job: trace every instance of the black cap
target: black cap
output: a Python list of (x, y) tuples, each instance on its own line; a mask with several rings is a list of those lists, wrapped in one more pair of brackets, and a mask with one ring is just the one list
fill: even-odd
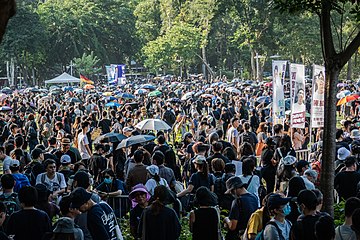
[(310, 190), (305, 189), (300, 192), (297, 198), (297, 202), (299, 205), (304, 204), (306, 208), (310, 209), (311, 210), (315, 210), (318, 202), (317, 198), (314, 192)]
[(71, 198), (71, 208), (79, 209), (80, 207), (91, 199), (92, 194), (86, 191), (84, 188), (78, 187), (72, 192), (70, 196)]
[(279, 208), (281, 206), (285, 205), (290, 202), (292, 198), (288, 198), (282, 197), (282, 195), (273, 193), (275, 194), (271, 194), (268, 199), (267, 204), (268, 209), (271, 210)]

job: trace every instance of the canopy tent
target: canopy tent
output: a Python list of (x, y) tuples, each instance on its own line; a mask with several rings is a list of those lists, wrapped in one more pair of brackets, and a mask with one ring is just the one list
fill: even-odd
[(80, 79), (72, 76), (65, 72), (59, 76), (56, 77), (50, 80), (46, 80), (45, 83), (46, 84), (67, 84), (69, 85), (71, 83), (80, 83)]

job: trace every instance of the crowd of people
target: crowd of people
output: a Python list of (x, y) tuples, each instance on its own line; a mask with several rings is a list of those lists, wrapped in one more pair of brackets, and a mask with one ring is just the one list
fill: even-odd
[[(0, 110), (0, 158), (2, 165), (0, 204), (0, 239), (46, 239), (107, 240), (124, 239), (119, 223), (119, 218), (129, 218), (130, 231), (133, 239), (153, 240), (178, 240), (182, 232), (181, 218), (187, 218), (193, 240), (212, 239), (242, 239), (299, 240), (360, 239), (360, 212), (358, 158), (360, 151), (360, 133), (357, 121), (350, 118), (356, 114), (357, 103), (353, 102), (347, 114), (349, 118), (341, 122), (342, 127), (336, 130), (337, 157), (334, 161), (336, 165), (335, 189), (339, 200), (345, 200), (345, 222), (336, 228), (332, 217), (322, 211), (322, 193), (318, 188), (321, 174), (322, 148), (322, 130), (310, 131), (308, 123), (305, 129), (292, 129), (288, 118), (281, 124), (272, 124), (271, 109), (271, 85), (248, 81), (218, 79), (210, 85), (203, 78), (180, 82), (166, 80), (159, 82), (152, 80), (137, 80), (122, 86), (93, 86), (87, 90), (69, 87), (44, 89), (32, 88), (19, 90), (3, 89), (0, 99), (2, 103)], [(112, 204), (127, 195), (130, 209), (123, 204)], [(141, 129), (141, 123), (147, 120), (154, 124), (151, 128)], [(300, 158), (296, 151), (308, 149), (305, 160)]]

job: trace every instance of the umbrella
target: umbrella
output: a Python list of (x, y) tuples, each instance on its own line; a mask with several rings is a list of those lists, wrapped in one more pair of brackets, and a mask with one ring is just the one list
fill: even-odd
[(121, 143), (117, 146), (116, 150), (119, 149), (129, 147), (136, 144), (139, 144), (154, 140), (155, 138), (155, 136), (149, 135), (134, 135), (136, 136), (132, 136), (121, 141)]
[(141, 130), (170, 130), (171, 128), (167, 123), (161, 120), (157, 119), (147, 119), (138, 123), (135, 127)]
[(195, 97), (197, 97), (204, 93), (204, 92), (205, 91), (202, 90), (198, 91), (196, 94), (195, 92)]
[(117, 95), (117, 97), (127, 99), (135, 99), (135, 96), (131, 94), (127, 93), (121, 93)]
[(272, 86), (272, 82), (268, 82), (263, 85), (266, 87), (271, 87)]
[(95, 86), (90, 84), (86, 84), (86, 86), (85, 84), (83, 88), (86, 90), (94, 89), (95, 87)]
[(74, 89), (72, 87), (68, 86), (67, 87), (63, 87), (62, 90), (65, 91), (73, 91)]
[(74, 92), (77, 93), (83, 93), (83, 89), (75, 89)]
[(360, 96), (356, 94), (351, 95), (347, 96), (346, 96), (338, 101), (337, 103), (337, 107), (338, 106), (342, 105), (348, 102), (354, 101), (360, 98)]
[(4, 93), (8, 94), (12, 93), (12, 90), (8, 87), (6, 87), (2, 89), (1, 92)]
[(168, 102), (175, 103), (181, 103), (182, 102), (181, 99), (177, 98), (171, 98), (167, 100)]
[(241, 80), (236, 78), (232, 80), (231, 83), (236, 83), (241, 82), (239, 81)]
[(186, 101), (187, 100), (193, 97), (191, 96), (194, 95), (194, 92), (189, 92), (185, 94), (184, 94), (181, 99), (182, 100)]
[(108, 97), (112, 95), (112, 92), (105, 92), (101, 95)]
[(78, 98), (70, 98), (66, 101), (68, 102), (73, 103), (78, 103), (83, 102)]
[(256, 101), (256, 102), (261, 103), (265, 102), (265, 104), (267, 104), (271, 102), (271, 98), (268, 96), (261, 96), (257, 98)]
[(219, 86), (224, 83), (222, 82), (215, 82), (217, 83), (213, 83), (209, 86), (212, 87), (214, 87)]
[(339, 88), (343, 87), (347, 87), (349, 85), (345, 83), (338, 83), (337, 86)]
[(227, 91), (234, 94), (241, 94), (241, 91), (236, 88), (232, 87), (228, 88), (225, 90)]
[(7, 106), (2, 106), (1, 108), (0, 106), (0, 110), (1, 112), (6, 111), (10, 111), (13, 109), (11, 107)]
[(106, 98), (108, 102), (109, 101), (113, 101), (118, 99), (117, 98), (113, 96), (110, 96)]
[(211, 94), (210, 94), (204, 94), (200, 96), (203, 98), (211, 98), (215, 96)]
[(148, 93), (147, 92), (147, 90), (142, 88), (143, 89), (139, 89), (134, 92), (135, 95), (140, 95)]
[(109, 132), (111, 133), (107, 133), (103, 135), (102, 135), (95, 139), (94, 144), (99, 143), (107, 143), (111, 142), (112, 143), (116, 143), (120, 142), (125, 139), (128, 138), (124, 135), (119, 133)]
[(110, 102), (108, 103), (104, 106), (109, 107), (119, 107), (122, 105), (116, 102)]
[(154, 97), (162, 95), (162, 92), (157, 90), (156, 91), (150, 92), (148, 95), (148, 97)]
[(155, 90), (156, 88), (156, 87), (150, 84), (144, 84), (144, 86), (143, 84), (141, 88), (146, 89)]
[(7, 97), (8, 96), (4, 93), (0, 93), (0, 101), (1, 101)]
[(211, 87), (209, 88), (208, 88), (204, 91), (209, 92), (213, 92), (214, 90), (215, 89)]

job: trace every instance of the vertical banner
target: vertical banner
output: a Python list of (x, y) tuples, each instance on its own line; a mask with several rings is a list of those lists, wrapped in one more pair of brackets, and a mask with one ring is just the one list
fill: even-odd
[(273, 112), (273, 124), (283, 124), (283, 122), (285, 118), (285, 111), (284, 90), (284, 84), (286, 68), (287, 61), (274, 61), (272, 62), (273, 82), (273, 106), (272, 104)]
[(125, 65), (117, 65), (117, 83), (120, 84), (126, 84), (125, 71)]
[(324, 125), (324, 105), (325, 83), (325, 67), (317, 65), (314, 65), (313, 70), (312, 94), (311, 109), (311, 114), (312, 128), (316, 128), (323, 127)]
[(291, 109), (291, 126), (294, 128), (305, 128), (305, 115), (306, 111), (305, 100), (305, 66), (301, 64), (290, 64), (290, 87)]
[(116, 74), (116, 70), (115, 66), (117, 65), (113, 65), (113, 64), (109, 66), (106, 66), (106, 70), (107, 74), (108, 84), (114, 84), (116, 80), (115, 81)]

